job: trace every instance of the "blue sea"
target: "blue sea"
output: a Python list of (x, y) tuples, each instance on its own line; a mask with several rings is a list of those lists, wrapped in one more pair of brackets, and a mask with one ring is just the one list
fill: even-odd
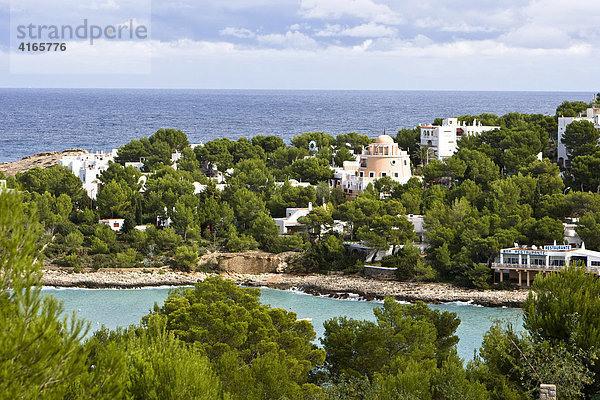
[[(167, 297), (170, 288), (116, 289), (60, 289), (47, 287), (43, 294), (52, 295), (63, 302), (65, 312), (70, 314), (74, 310), (81, 317), (89, 321), (93, 332), (103, 325), (111, 329), (140, 323), (141, 318), (150, 312), (155, 302), (160, 306)], [(336, 317), (345, 316), (356, 319), (375, 321), (373, 309), (382, 305), (378, 302), (335, 299), (324, 297), (317, 297), (298, 292), (261, 288), (261, 302), (296, 313), (298, 318), (310, 318), (318, 338), (322, 337), (324, 333), (323, 323), (327, 320)], [(460, 340), (457, 346), (458, 355), (465, 360), (470, 360), (479, 349), (485, 332), (489, 329), (495, 319), (509, 323), (522, 331), (522, 310), (512, 308), (489, 308), (459, 302), (429, 306), (435, 309), (457, 313), (461, 323), (457, 330)]]
[(249, 137), (261, 134), (278, 135), (289, 141), (293, 136), (304, 132), (321, 131), (334, 135), (353, 131), (375, 137), (385, 131), (393, 133), (402, 128), (412, 128), (420, 123), (431, 123), (435, 118), (468, 114), (493, 113), (500, 115), (510, 112), (554, 114), (557, 106), (564, 100), (577, 100), (590, 101), (592, 93), (572, 92), (495, 92), (473, 91), (284, 91), (262, 90), (151, 90), (109, 89), (0, 89), (0, 162), (13, 161), (38, 152), (74, 148), (84, 148), (88, 150), (111, 150), (132, 139), (150, 135), (160, 128), (177, 128), (185, 132), (192, 143), (205, 142), (218, 137), (226, 137), (234, 140), (243, 136)]

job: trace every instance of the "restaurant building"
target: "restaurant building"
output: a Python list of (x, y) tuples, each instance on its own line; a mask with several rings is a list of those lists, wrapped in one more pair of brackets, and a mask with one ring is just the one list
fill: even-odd
[(600, 275), (600, 252), (585, 249), (585, 245), (583, 242), (581, 248), (575, 248), (570, 245), (547, 245), (542, 247), (530, 246), (519, 246), (516, 244), (511, 248), (506, 248), (501, 250), (499, 255), (492, 264), (492, 268), (495, 272), (494, 279), (496, 283), (507, 280), (516, 281), (519, 286), (530, 286), (535, 276), (540, 273), (545, 274), (549, 272), (556, 272), (571, 264), (578, 264), (585, 265), (588, 272)]

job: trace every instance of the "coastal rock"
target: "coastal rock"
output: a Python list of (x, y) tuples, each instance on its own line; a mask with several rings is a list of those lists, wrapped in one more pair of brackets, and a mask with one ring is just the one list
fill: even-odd
[(218, 270), (226, 272), (241, 274), (245, 274), (280, 273), (286, 271), (289, 265), (289, 260), (294, 258), (298, 254), (293, 252), (289, 252), (277, 254), (262, 252), (244, 252), (242, 253), (210, 253), (203, 256), (199, 260), (198, 265), (214, 265), (218, 266)]
[(38, 153), (34, 155), (25, 157), (19, 161), (0, 163), (0, 171), (4, 173), (5, 176), (13, 176), (20, 172), (24, 172), (35, 167), (46, 168), (58, 164), (58, 162), (63, 156), (83, 154), (88, 152), (83, 149), (69, 149), (61, 152), (54, 151)]
[[(317, 275), (294, 275), (270, 273), (252, 274), (233, 272), (219, 274), (226, 279), (230, 279), (239, 284), (251, 287), (266, 287), (287, 290), (300, 290), (311, 295), (326, 295), (337, 298), (347, 298), (353, 293), (366, 300), (379, 300), (389, 296), (407, 302), (421, 301), (432, 303), (460, 302), (493, 307), (519, 307), (526, 298), (529, 292), (524, 289), (511, 291), (503, 290), (489, 290), (481, 291), (465, 289), (443, 283), (425, 283), (382, 281), (353, 276)], [(218, 274), (194, 272), (187, 273), (174, 271), (164, 268), (158, 268), (141, 270), (135, 269), (103, 269), (96, 272), (88, 271), (76, 273), (57, 268), (44, 270), (42, 283), (47, 286), (99, 288), (131, 288), (147, 286), (182, 286), (193, 285), (209, 276)]]
[(132, 288), (156, 286), (183, 286), (194, 285), (196, 282), (204, 280), (207, 274), (203, 273), (184, 273), (161, 268), (155, 268), (146, 270), (122, 269), (105, 269), (94, 272), (90, 271), (75, 273), (65, 269), (50, 269), (44, 270), (42, 284), (46, 286), (69, 287), (98, 288)]

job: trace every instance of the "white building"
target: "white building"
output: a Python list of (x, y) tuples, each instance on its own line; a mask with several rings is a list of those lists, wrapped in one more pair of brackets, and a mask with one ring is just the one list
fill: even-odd
[(140, 162), (125, 162), (124, 166), (127, 167), (133, 167), (141, 171), (144, 166), (144, 162), (142, 161), (138, 161)]
[(8, 188), (7, 185), (7, 181), (5, 180), (0, 180), (0, 192), (4, 191), (8, 192), (12, 192), (16, 190), (14, 189)]
[(304, 225), (298, 222), (298, 219), (309, 214), (312, 210), (312, 203), (309, 203), (307, 208), (286, 208), (285, 217), (281, 218), (273, 218), (273, 219), (279, 230), (279, 235), (283, 235), (292, 233), (297, 230), (301, 227), (304, 227)]
[(114, 231), (121, 231), (124, 223), (124, 219), (116, 218), (118, 219), (103, 219), (99, 220), (99, 223), (104, 224), (108, 226)]
[(547, 245), (540, 248), (533, 246), (519, 246), (516, 244), (511, 248), (502, 249), (499, 256), (495, 260), (492, 267), (499, 278), (499, 282), (503, 282), (505, 278), (516, 279), (520, 287), (524, 282), (528, 287), (535, 275), (539, 273), (556, 272), (573, 263), (581, 263), (586, 266), (588, 272), (600, 275), (600, 252), (585, 249), (585, 245), (583, 242), (580, 248), (574, 248), (569, 245)]
[(568, 218), (565, 220), (563, 220), (564, 232), (564, 238), (565, 242), (574, 247), (578, 248), (582, 246), (583, 242), (576, 230), (579, 222), (579, 218)]
[[(288, 179), (287, 181), (291, 187), (305, 187), (314, 186), (309, 182), (301, 182), (297, 180), (293, 179)], [(287, 182), (283, 181), (280, 181), (282, 182), (275, 182), (275, 186), (280, 187), (281, 187)]]
[(114, 161), (114, 157), (116, 156), (117, 150), (113, 148), (112, 152), (106, 153), (102, 152), (92, 153), (84, 153), (76, 155), (72, 155), (64, 156), (59, 160), (59, 164), (68, 168), (82, 181), (83, 187), (91, 199), (96, 199), (100, 184), (98, 178), (102, 171), (108, 170), (109, 162)]
[(425, 236), (424, 221), (424, 215), (419, 215), (409, 214), (405, 216), (413, 225), (413, 229), (415, 233), (416, 237), (416, 241), (420, 243), (424, 242), (426, 240)]
[[(194, 194), (195, 194), (203, 193), (207, 189), (208, 185), (204, 184), (202, 184), (199, 182), (193, 182), (194, 188)], [(226, 189), (227, 185), (225, 184), (216, 184), (215, 187), (218, 191), (222, 192)]]
[(581, 113), (578, 117), (558, 117), (558, 138), (557, 159), (560, 166), (569, 167), (570, 165), (569, 159), (566, 148), (562, 142), (562, 138), (566, 130), (566, 128), (572, 121), (588, 121), (594, 124), (596, 129), (600, 129), (600, 108), (588, 108), (585, 113)]
[(501, 128), (497, 126), (484, 126), (481, 122), (474, 119), (473, 123), (469, 125), (464, 121), (460, 121), (456, 118), (447, 118), (442, 121), (442, 126), (431, 125), (433, 126), (420, 126), (420, 144), (422, 147), (426, 146), (433, 150), (434, 156), (438, 159), (443, 159), (452, 156), (457, 150), (457, 143), (459, 139), (465, 136), (478, 135), (483, 132)]
[(347, 197), (354, 198), (370, 184), (383, 177), (388, 176), (393, 180), (402, 184), (406, 183), (412, 176), (411, 171), (410, 159), (407, 152), (399, 149), (398, 144), (394, 142), (393, 138), (385, 134), (379, 136), (375, 142), (364, 148), (357, 161), (345, 161), (342, 168), (336, 168), (334, 171), (334, 177), (331, 181), (332, 187), (341, 187)]

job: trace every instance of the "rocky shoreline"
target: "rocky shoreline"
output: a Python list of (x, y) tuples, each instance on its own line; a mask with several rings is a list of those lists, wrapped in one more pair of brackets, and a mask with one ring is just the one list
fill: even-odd
[[(489, 290), (481, 291), (465, 289), (443, 283), (421, 283), (386, 281), (352, 276), (326, 275), (295, 275), (271, 273), (255, 274), (224, 273), (220, 275), (239, 284), (254, 287), (266, 287), (285, 290), (294, 289), (315, 295), (328, 295), (332, 297), (347, 297), (349, 293), (354, 293), (366, 300), (375, 300), (390, 296), (403, 301), (413, 302), (419, 300), (429, 303), (466, 302), (491, 307), (519, 307), (527, 297), (528, 290)], [(48, 269), (44, 271), (42, 282), (45, 286), (92, 288), (132, 288), (162, 286), (181, 286), (192, 285), (214, 274), (195, 272), (188, 273), (173, 271), (163, 268), (154, 268), (141, 270), (123, 269), (107, 269), (94, 272), (88, 271), (76, 273), (60, 269)]]

